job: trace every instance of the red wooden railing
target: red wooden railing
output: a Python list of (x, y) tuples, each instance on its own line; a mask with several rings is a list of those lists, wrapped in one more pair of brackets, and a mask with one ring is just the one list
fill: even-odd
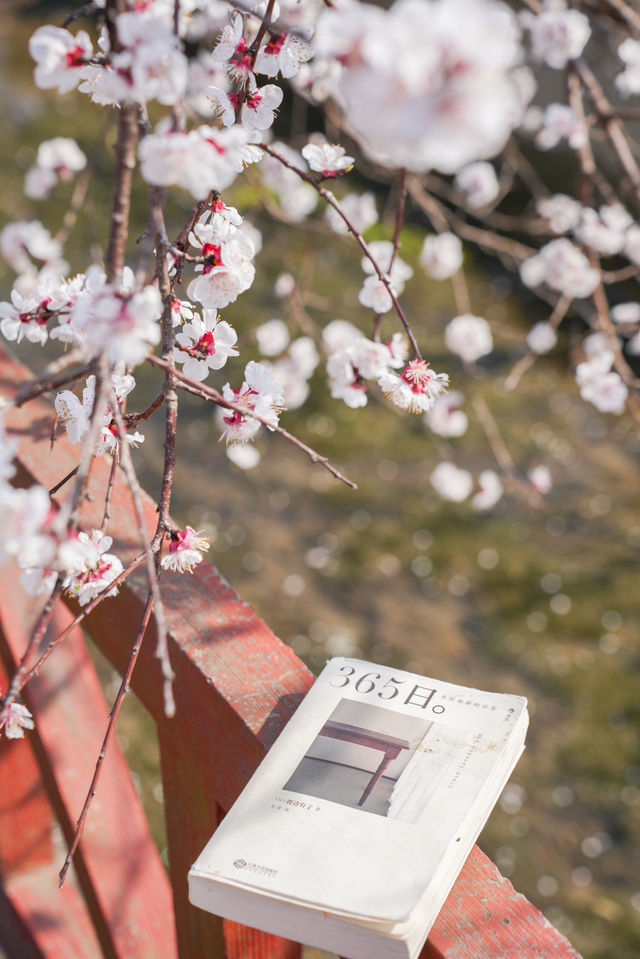
[[(166, 575), (162, 581), (177, 710), (173, 720), (164, 717), (153, 619), (133, 676), (132, 689), (156, 721), (160, 749), (170, 868), (168, 878), (152, 839), (124, 758), (113, 742), (72, 873), (60, 892), (56, 875), (64, 854), (52, 843), (52, 823), (57, 821), (67, 839), (72, 834), (106, 726), (108, 709), (78, 628), (52, 655), (41, 674), (25, 688), (24, 699), (36, 718), (36, 729), (22, 741), (0, 741), (0, 945), (11, 959), (112, 956), (121, 959), (214, 959), (294, 959), (302, 953), (299, 945), (216, 918), (188, 904), (186, 872), (200, 850), (312, 683), (311, 673), (234, 592), (211, 565), (204, 561), (191, 576)], [(575, 950), (475, 847), (432, 930), (423, 959), (576, 959)], [(17, 485), (37, 482), (50, 489), (75, 466), (77, 455), (64, 438), (49, 443), (54, 414), (50, 401), (37, 400), (6, 413), (7, 428), (19, 439)], [(117, 595), (98, 607), (84, 623), (88, 633), (120, 672), (124, 670), (146, 599), (145, 573), (137, 570)], [(0, 572), (0, 664), (10, 674), (24, 647), (35, 615), (35, 604), (17, 584), (17, 570), (4, 566)], [(115, 550), (125, 563), (140, 551), (129, 493), (120, 475), (116, 478), (110, 528)], [(91, 484), (95, 502), (85, 504), (83, 526), (99, 525), (109, 465), (95, 461)], [(0, 351), (0, 395), (10, 398), (31, 374), (24, 367)], [(150, 498), (143, 503), (149, 533), (156, 528), (156, 510)], [(72, 617), (62, 606), (51, 629), (59, 631)]]

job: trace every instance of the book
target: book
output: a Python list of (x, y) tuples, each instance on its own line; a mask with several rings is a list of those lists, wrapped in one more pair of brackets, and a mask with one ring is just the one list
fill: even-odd
[(524, 697), (480, 691), (347, 657), (330, 660), (189, 872), (189, 897), (192, 904), (228, 919), (353, 959), (416, 959), (461, 868), (523, 750), (528, 718)]

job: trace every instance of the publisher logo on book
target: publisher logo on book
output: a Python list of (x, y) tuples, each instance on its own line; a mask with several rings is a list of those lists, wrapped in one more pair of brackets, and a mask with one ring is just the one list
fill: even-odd
[(236, 859), (233, 863), (234, 867), (238, 869), (243, 869), (246, 867), (247, 863), (244, 859)]

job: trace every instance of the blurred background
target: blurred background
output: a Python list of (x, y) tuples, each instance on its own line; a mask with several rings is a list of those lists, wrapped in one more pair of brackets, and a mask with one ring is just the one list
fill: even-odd
[[(316, 673), (331, 655), (355, 655), (453, 682), (528, 696), (531, 719), (528, 747), (480, 839), (481, 847), (588, 959), (632, 959), (640, 954), (640, 745), (638, 560), (640, 552), (639, 441), (630, 418), (604, 415), (582, 401), (570, 373), (571, 325), (553, 356), (539, 359), (512, 394), (501, 385), (522, 354), (523, 331), (547, 315), (539, 303), (494, 264), (466, 251), (473, 312), (490, 320), (496, 344), (473, 383), (443, 345), (443, 328), (455, 312), (449, 284), (428, 280), (416, 264), (426, 222), (410, 206), (400, 254), (416, 270), (401, 299), (426, 356), (464, 394), (471, 387), (489, 406), (522, 473), (540, 464), (549, 467), (554, 484), (540, 509), (508, 494), (487, 514), (441, 499), (430, 485), (430, 472), (444, 458), (477, 474), (496, 465), (470, 403), (464, 403), (471, 425), (462, 440), (446, 441), (429, 431), (421, 417), (403, 414), (380, 398), (358, 411), (330, 398), (321, 361), (304, 408), (283, 414), (283, 425), (333, 461), (359, 488), (352, 492), (275, 435), (259, 436), (261, 463), (243, 471), (227, 460), (213, 409), (182, 395), (173, 516), (179, 524), (205, 530), (211, 539), (210, 557), (233, 586)], [(74, 137), (96, 168), (65, 251), (73, 274), (88, 266), (87, 251), (98, 250), (106, 238), (115, 125), (112, 113), (75, 92), (62, 97), (34, 88), (27, 39), (40, 22), (60, 23), (70, 4), (5, 2), (0, 11), (2, 225), (18, 219), (40, 219), (54, 234), (62, 222), (74, 184), (62, 184), (48, 201), (26, 201), (21, 186), (41, 141), (56, 136)], [(362, 276), (355, 244), (330, 232), (319, 209), (306, 226), (292, 226), (269, 217), (274, 201), (251, 173), (224, 197), (263, 233), (255, 284), (222, 314), (238, 331), (241, 353), (211, 382), (240, 384), (246, 359), (259, 357), (249, 331), (274, 316), (286, 320), (292, 335), (319, 335), (325, 323), (340, 316), (366, 330), (369, 314), (356, 300)], [(130, 697), (119, 733), (159, 843), (163, 849), (162, 794), (152, 722)], [(152, 495), (159, 487), (163, 426), (161, 417), (145, 425), (145, 442), (135, 457), (141, 482)], [(372, 189), (384, 219), (366, 237), (391, 239), (395, 214), (388, 187), (367, 181), (354, 172), (335, 191)], [(280, 134), (317, 127), (319, 119), (300, 102), (288, 102), (280, 116)], [(192, 209), (190, 197), (174, 189), (167, 205), (169, 235), (176, 234)], [(134, 238), (146, 228), (145, 188), (138, 178), (129, 252), (135, 257)], [(300, 290), (290, 301), (277, 298), (273, 285), (282, 271), (293, 274)], [(158, 378), (141, 370), (136, 409), (155, 395)], [(17, 353), (35, 368), (44, 364), (47, 352), (24, 343)], [(14, 275), (0, 263), (0, 299), (8, 299)], [(109, 693), (117, 691), (116, 677), (104, 661), (100, 669)]]

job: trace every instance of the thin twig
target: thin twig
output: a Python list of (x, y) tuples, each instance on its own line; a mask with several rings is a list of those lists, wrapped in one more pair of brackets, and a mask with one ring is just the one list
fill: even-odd
[[(214, 389), (187, 377), (181, 372), (176, 369), (175, 374), (178, 386), (188, 392), (214, 403), (219, 406), (255, 419), (272, 431), (277, 433), (307, 454), (312, 461), (321, 465), (336, 478), (343, 482), (352, 489), (357, 489), (357, 485), (337, 470), (329, 461), (327, 457), (321, 455), (299, 439), (277, 424), (273, 423), (241, 404), (226, 400), (221, 393)], [(158, 357), (152, 355), (147, 358), (147, 362), (162, 369), (166, 369), (167, 365), (165, 361)]]
[(83, 833), (84, 827), (91, 803), (96, 794), (97, 787), (105, 756), (110, 743), (124, 698), (129, 688), (132, 674), (135, 667), (154, 604), (154, 596), (149, 592), (142, 619), (118, 693), (109, 716), (109, 721), (95, 768), (91, 783), (88, 791), (63, 865), (59, 874), (59, 888), (63, 885), (66, 875)]
[(418, 359), (422, 359), (422, 355), (408, 320), (399, 302), (389, 278), (381, 268), (369, 249), (367, 243), (346, 214), (332, 192), (328, 190), (314, 177), (301, 170), (274, 150), (267, 143), (261, 142), (259, 147), (312, 186), (318, 193), (339, 215), (361, 248), (364, 254), (371, 263), (377, 276), (384, 286), (389, 296), (408, 337), (414, 354)]
[(76, 466), (64, 477), (53, 487), (49, 491), (49, 496), (53, 496), (71, 479), (77, 474), (78, 470), (78, 466)]
[[(153, 547), (145, 531), (144, 515), (142, 505), (142, 493), (132, 461), (129, 445), (126, 439), (126, 430), (114, 390), (113, 391), (112, 410), (120, 441), (120, 459), (132, 500), (138, 528), (138, 534), (145, 556), (145, 562), (150, 591), (154, 599), (157, 630), (157, 648), (162, 651), (167, 649), (166, 632), (166, 622), (159, 587)], [(172, 716), (175, 711), (172, 696), (167, 691), (167, 684), (171, 683), (173, 676), (167, 657), (160, 657), (165, 685), (165, 715)]]

